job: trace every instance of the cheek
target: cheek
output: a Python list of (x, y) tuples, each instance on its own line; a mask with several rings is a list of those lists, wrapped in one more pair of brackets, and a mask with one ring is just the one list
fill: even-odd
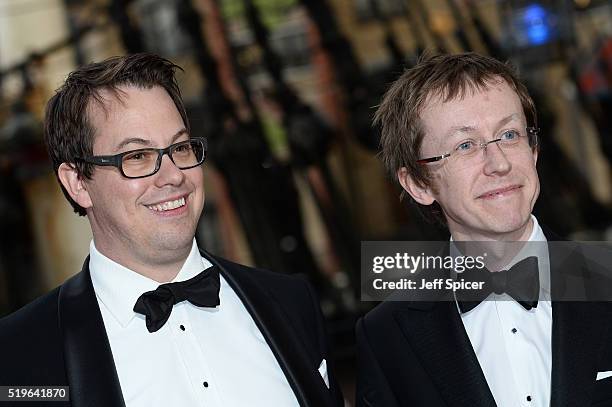
[(147, 191), (148, 185), (144, 179), (138, 179), (125, 182), (119, 187), (117, 187), (117, 191), (122, 194), (123, 200), (122, 198), (123, 204), (127, 207), (137, 207), (142, 205), (141, 198), (145, 193)]
[(100, 174), (95, 179), (93, 185), (97, 199), (108, 202), (115, 205), (128, 206), (130, 202), (136, 201), (139, 197), (143, 195), (149, 184), (146, 178), (140, 179), (127, 179), (118, 174)]
[(537, 161), (537, 153), (532, 156), (525, 157), (523, 168), (523, 172), (532, 185), (537, 189), (539, 188), (539, 182), (536, 165)]
[(202, 166), (201, 166), (194, 168), (194, 173), (192, 179), (192, 181), (196, 187), (202, 188), (204, 184), (204, 170)]
[(470, 180), (474, 179), (473, 174), (468, 173), (466, 170), (462, 172), (452, 173), (448, 172), (438, 177), (435, 184), (438, 190), (437, 193), (441, 198), (444, 198), (447, 204), (465, 200), (462, 197), (469, 193), (470, 189), (471, 189)]
[(540, 187), (539, 178), (536, 170), (535, 167), (532, 169), (532, 173), (531, 177), (533, 185), (534, 193), (533, 191), (532, 204), (533, 205), (538, 196), (540, 191)]
[(201, 167), (200, 167), (195, 168), (200, 170), (198, 171), (194, 171), (194, 173), (190, 175), (189, 179), (191, 183), (192, 183), (194, 188), (201, 197), (203, 200), (205, 195), (204, 190), (204, 176), (203, 171)]

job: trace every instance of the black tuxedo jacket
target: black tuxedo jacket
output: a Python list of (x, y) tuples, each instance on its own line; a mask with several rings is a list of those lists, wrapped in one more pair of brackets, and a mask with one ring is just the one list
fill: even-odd
[[(82, 271), (54, 290), (11, 315), (0, 320), (0, 385), (58, 385), (69, 386), (71, 403), (58, 405), (77, 407), (102, 407), (125, 406), (109, 343), (91, 281), (87, 258)], [(330, 367), (331, 362), (320, 308), (309, 284), (299, 278), (246, 267), (205, 254), (206, 258), (220, 267), (221, 273), (245, 305), (273, 352), (301, 406), (343, 406), (342, 396), (332, 371), (328, 370), (330, 386), (328, 390), (317, 369), (324, 357)], [(39, 406), (52, 406), (49, 401)]]
[[(358, 321), (356, 329), (358, 370), (357, 389), (357, 406), (396, 407), (402, 406), (453, 407), (483, 407), (496, 405), (469, 339), (454, 301), (424, 302), (398, 302), (382, 303)], [(578, 299), (588, 290), (610, 287), (609, 282), (603, 285), (596, 280), (603, 275), (590, 273), (588, 278), (575, 278), (587, 272), (590, 265), (575, 246), (552, 250), (550, 244), (551, 280), (553, 293), (551, 407), (612, 406), (612, 377), (596, 381), (597, 372), (612, 371), (612, 302), (555, 301), (555, 298)], [(607, 264), (607, 273), (612, 273), (612, 264)]]

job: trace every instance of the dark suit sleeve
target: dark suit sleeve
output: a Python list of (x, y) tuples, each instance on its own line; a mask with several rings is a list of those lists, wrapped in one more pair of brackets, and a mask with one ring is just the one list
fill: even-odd
[(325, 327), (324, 318), (320, 307), (320, 303), (316, 294), (310, 283), (306, 282), (307, 289), (314, 313), (319, 341), (319, 346), (327, 362), (327, 368), (330, 387), (330, 391), (335, 402), (339, 407), (344, 406), (344, 401), (341, 389), (336, 378), (333, 362), (330, 351), (328, 336)]
[(395, 407), (399, 405), (394, 396), (383, 372), (373, 352), (368, 336), (365, 319), (361, 318), (357, 323), (356, 328), (357, 356), (357, 372), (356, 395), (356, 407)]

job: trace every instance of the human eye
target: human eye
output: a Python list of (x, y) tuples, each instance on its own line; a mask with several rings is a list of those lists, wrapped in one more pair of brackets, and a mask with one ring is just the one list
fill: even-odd
[(189, 141), (185, 142), (184, 142), (177, 145), (176, 146), (174, 149), (175, 152), (182, 153), (191, 151), (192, 147), (191, 142)]
[(455, 151), (459, 152), (464, 154), (473, 151), (476, 145), (477, 144), (473, 141), (471, 140), (467, 140), (460, 143), (455, 147)]
[(510, 142), (519, 140), (520, 136), (519, 132), (515, 130), (506, 130), (500, 135), (499, 139), (503, 142)]
[(150, 159), (152, 152), (147, 150), (135, 150), (137, 151), (130, 152), (125, 155), (124, 154), (123, 161), (130, 161), (135, 162), (142, 161)]

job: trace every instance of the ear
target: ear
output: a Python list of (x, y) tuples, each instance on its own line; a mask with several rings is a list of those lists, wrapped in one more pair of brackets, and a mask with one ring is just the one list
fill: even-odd
[(422, 205), (431, 205), (435, 200), (430, 188), (421, 186), (414, 181), (414, 179), (409, 175), (408, 171), (404, 166), (397, 171), (397, 175), (399, 182), (405, 191), (418, 203)]
[(84, 180), (79, 175), (77, 171), (72, 164), (70, 164), (63, 162), (58, 169), (58, 177), (61, 183), (74, 201), (82, 207), (86, 209), (92, 207), (92, 202), (89, 194), (86, 188)]

